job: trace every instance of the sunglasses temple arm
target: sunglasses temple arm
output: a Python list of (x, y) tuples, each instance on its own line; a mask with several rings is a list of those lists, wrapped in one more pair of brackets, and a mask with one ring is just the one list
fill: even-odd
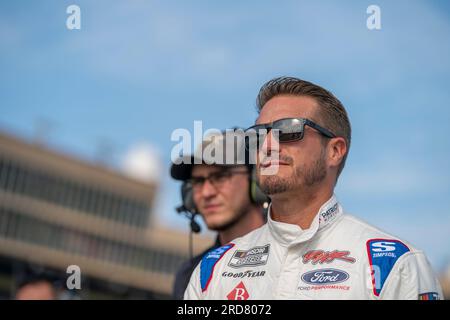
[(324, 128), (319, 125), (315, 124), (314, 122), (308, 121), (305, 123), (307, 124), (320, 132), (324, 135), (330, 138), (333, 138), (337, 136), (328, 130)]

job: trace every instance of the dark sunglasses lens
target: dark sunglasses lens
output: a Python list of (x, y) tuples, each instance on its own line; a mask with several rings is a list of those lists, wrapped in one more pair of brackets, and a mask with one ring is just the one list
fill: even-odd
[(296, 119), (283, 119), (285, 120), (280, 120), (277, 124), (277, 128), (279, 131), (279, 141), (282, 142), (287, 142), (292, 141), (299, 140), (302, 138), (303, 134), (303, 124), (300, 120)]
[(302, 138), (302, 132), (295, 132), (293, 133), (281, 133), (279, 136), (279, 141), (282, 142), (288, 142), (298, 140)]

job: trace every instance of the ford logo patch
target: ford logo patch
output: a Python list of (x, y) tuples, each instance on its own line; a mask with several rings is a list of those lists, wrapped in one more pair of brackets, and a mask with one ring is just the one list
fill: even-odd
[(333, 284), (342, 282), (346, 281), (349, 277), (348, 273), (340, 270), (334, 269), (321, 269), (315, 270), (303, 274), (301, 278), (303, 282), (314, 285), (318, 285)]

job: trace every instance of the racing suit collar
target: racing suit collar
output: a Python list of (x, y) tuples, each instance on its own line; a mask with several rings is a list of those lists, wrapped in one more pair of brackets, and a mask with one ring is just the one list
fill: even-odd
[(267, 224), (272, 235), (281, 245), (287, 246), (307, 241), (311, 239), (318, 231), (335, 221), (337, 217), (341, 215), (343, 210), (334, 194), (331, 198), (322, 205), (310, 226), (310, 228), (303, 230), (300, 226), (276, 221), (271, 218), (271, 206), (269, 206), (268, 213)]

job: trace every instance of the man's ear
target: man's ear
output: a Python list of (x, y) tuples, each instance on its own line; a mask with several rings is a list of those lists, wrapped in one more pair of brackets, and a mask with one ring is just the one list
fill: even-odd
[(347, 144), (344, 138), (342, 137), (334, 137), (336, 138), (332, 138), (328, 145), (328, 155), (329, 165), (333, 167), (338, 167), (342, 161), (344, 157), (347, 152)]

